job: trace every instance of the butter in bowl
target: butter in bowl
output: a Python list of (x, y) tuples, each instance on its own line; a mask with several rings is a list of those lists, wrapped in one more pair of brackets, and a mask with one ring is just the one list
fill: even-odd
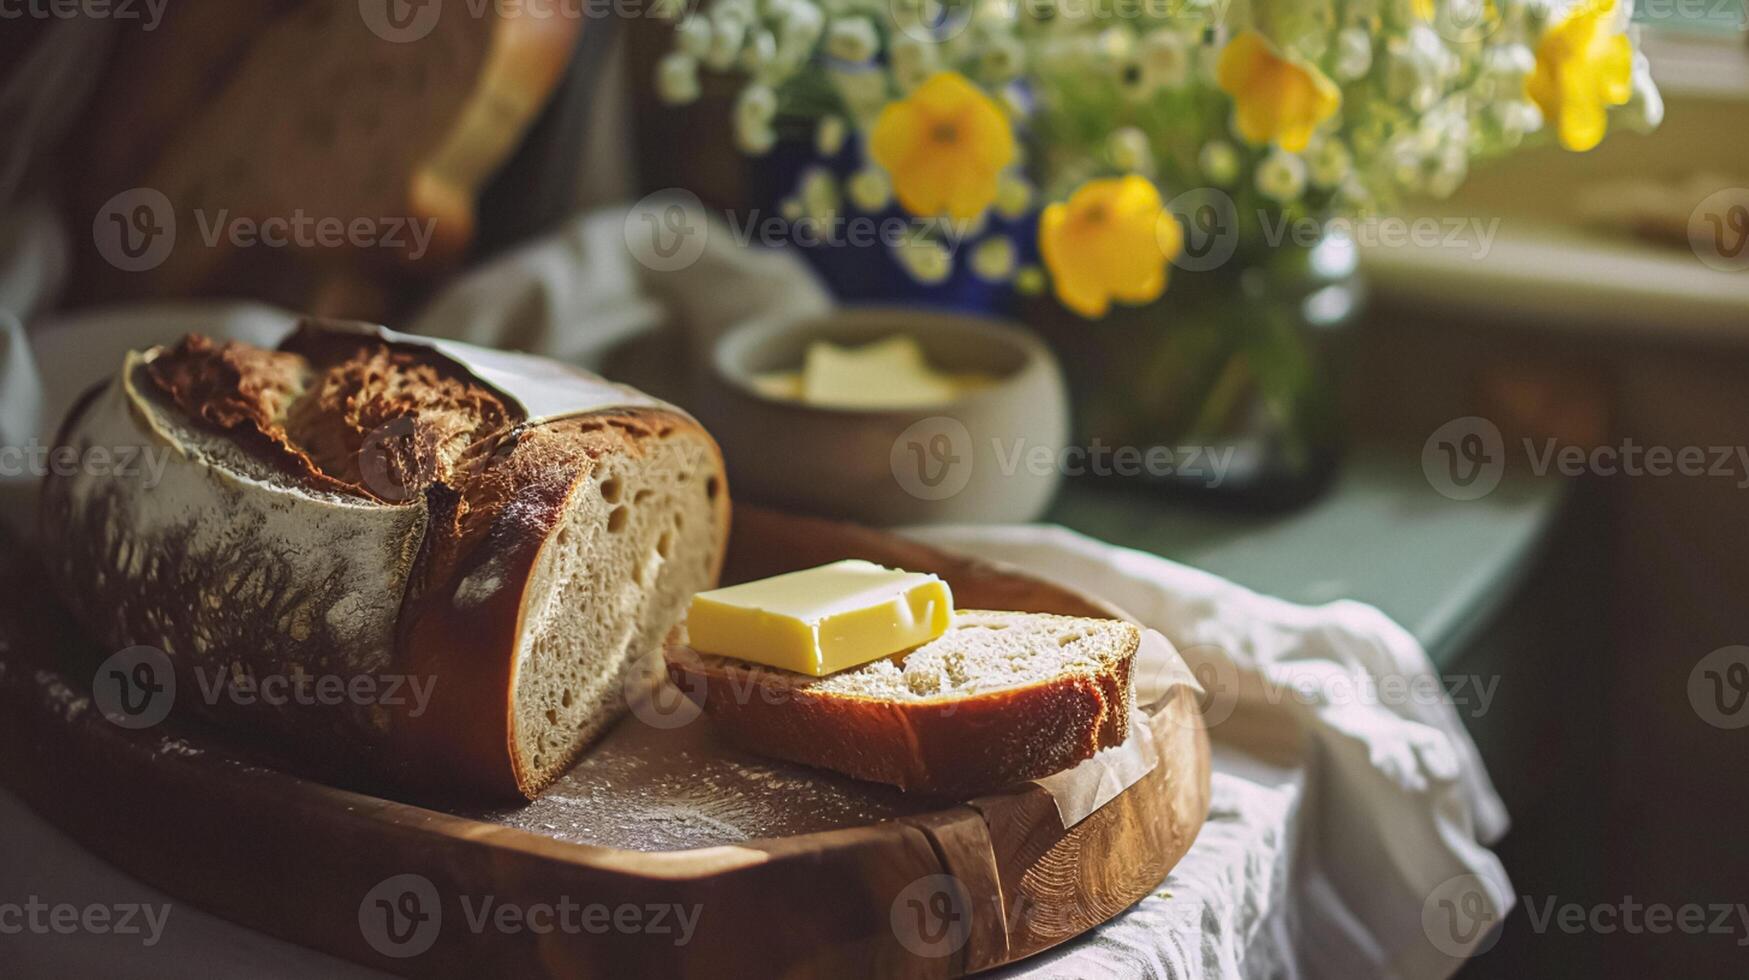
[(738, 497), (785, 508), (879, 525), (944, 522), (1010, 522), (1034, 520), (1047, 508), (1061, 476), (1057, 465), (1068, 430), (1067, 403), (1060, 368), (1042, 342), (1017, 326), (987, 318), (905, 309), (859, 309), (812, 320), (756, 321), (731, 329), (718, 341), (697, 409), (722, 444)]
[(976, 371), (951, 373), (939, 370), (929, 362), (920, 344), (910, 335), (898, 334), (857, 347), (843, 347), (824, 339), (810, 342), (801, 370), (775, 371), (753, 377), (754, 388), (773, 398), (786, 399), (820, 407), (860, 410), (900, 410), (948, 405), (966, 393), (990, 386), (996, 379), (992, 375)]

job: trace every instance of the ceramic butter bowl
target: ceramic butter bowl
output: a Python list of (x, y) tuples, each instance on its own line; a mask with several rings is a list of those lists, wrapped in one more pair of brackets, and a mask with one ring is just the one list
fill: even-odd
[[(1021, 328), (993, 319), (912, 309), (864, 308), (839, 311), (821, 319), (750, 321), (728, 331), (718, 341), (696, 409), (724, 448), (735, 498), (879, 525), (954, 522), (1022, 522), (1038, 518), (1049, 504), (1060, 478), (1059, 458), (1068, 433), (1067, 400), (1059, 366), (1044, 344)], [(914, 338), (932, 369), (954, 378), (977, 378), (944, 401), (910, 407), (864, 408), (813, 404), (796, 392), (777, 392), (771, 379), (800, 371), (816, 342), (862, 350), (899, 336)]]

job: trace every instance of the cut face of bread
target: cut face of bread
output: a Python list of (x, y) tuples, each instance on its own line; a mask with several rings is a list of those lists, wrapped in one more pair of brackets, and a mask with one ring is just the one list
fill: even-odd
[(678, 433), (657, 440), (640, 460), (609, 456), (576, 490), (537, 559), (521, 621), (514, 686), (513, 743), (520, 769), (535, 785), (544, 785), (563, 772), (618, 714), (629, 694), (625, 689), (639, 658), (659, 649), (664, 635), (694, 593), (711, 586), (719, 526), (714, 456), (700, 436)]
[[(276, 736), (288, 751), (345, 769), (371, 768), (413, 788), (504, 797), (538, 794), (627, 706), (628, 667), (655, 655), (692, 593), (714, 586), (726, 541), (729, 507), (720, 453), (707, 433), (679, 410), (559, 364), (445, 343), (442, 349), (356, 325), (308, 324), (276, 351), (189, 337), (178, 345), (129, 354), (121, 373), (72, 412), (60, 440), (77, 449), (134, 447), (163, 461), (153, 475), (86, 468), (44, 484), (43, 528), (61, 595), (106, 645), (154, 645), (168, 656), (182, 677), (297, 678), (385, 692), (381, 702), (361, 695), (335, 704), (189, 698), (185, 707), (221, 723)], [(359, 677), (389, 678), (375, 689), (351, 683)], [(429, 701), (404, 695), (423, 684)]]
[(1013, 612), (960, 611), (947, 634), (912, 650), (821, 679), (694, 651), (685, 642), (684, 626), (676, 630), (667, 650), (669, 673), (679, 687), (700, 703), (722, 732), (750, 750), (918, 791), (966, 796), (1058, 772), (1127, 739), (1131, 694), (1130, 669), (1141, 638), (1136, 626), (1120, 621)]

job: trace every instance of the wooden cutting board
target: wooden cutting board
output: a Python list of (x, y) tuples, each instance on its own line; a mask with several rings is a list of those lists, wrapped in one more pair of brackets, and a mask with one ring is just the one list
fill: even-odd
[[(1182, 691), (1151, 718), (1159, 764), (1129, 789), (1066, 831), (1048, 794), (1033, 783), (965, 801), (923, 797), (739, 753), (716, 739), (704, 717), (672, 728), (630, 716), (544, 797), (520, 809), (474, 810), (418, 805), (317, 781), (288, 763), (176, 717), (142, 732), (117, 728), (92, 707), (87, 688), (94, 658), (52, 614), (28, 571), (15, 560), (0, 572), (0, 777), (47, 819), (119, 867), (184, 901), (249, 927), (381, 969), (413, 976), (950, 977), (986, 969), (1044, 950), (1109, 919), (1154, 889), (1189, 848), (1205, 818), (1209, 796), (1209, 744), (1194, 698)], [(877, 531), (740, 508), (726, 578), (732, 582), (851, 556), (943, 575), (961, 606), (1088, 615), (1114, 614), (1097, 601), (1014, 571), (958, 558)]]

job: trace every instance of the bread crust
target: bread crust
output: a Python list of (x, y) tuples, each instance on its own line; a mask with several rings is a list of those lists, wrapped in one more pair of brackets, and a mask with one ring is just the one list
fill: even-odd
[(1131, 695), (1130, 674), (1141, 636), (1134, 628), (1126, 631), (1126, 648), (1094, 673), (1056, 676), (1033, 684), (971, 696), (899, 701), (817, 691), (805, 683), (776, 683), (770, 670), (748, 670), (725, 658), (703, 658), (684, 642), (683, 628), (671, 634), (666, 654), (670, 680), (707, 713), (719, 732), (747, 750), (896, 786), (905, 791), (959, 797), (972, 796), (1063, 771), (1128, 738)]
[[(261, 351), (179, 358), (171, 348), (133, 356), (120, 375), (69, 414), (57, 443), (74, 446), (137, 444), (168, 453), (162, 484), (150, 487), (93, 472), (49, 477), (43, 491), (43, 541), (60, 594), (94, 634), (115, 649), (140, 643), (160, 647), (176, 666), (179, 691), (200, 691), (217, 670), (243, 676), (298, 674), (429, 679), (429, 700), (423, 704), (241, 705), (224, 698), (179, 697), (176, 703), (349, 772), (361, 766), (398, 784), (450, 796), (533, 797), (544, 779), (517, 751), (514, 711), (519, 649), (536, 558), (598, 466), (641, 459), (659, 440), (682, 439), (702, 450), (696, 463), (714, 484), (710, 552), (689, 566), (705, 588), (719, 575), (729, 526), (721, 452), (700, 425), (676, 409), (606, 390), (596, 410), (528, 421), (514, 402), (462, 371), (455, 399), (485, 425), (479, 432), (447, 423), (431, 425), (431, 370), (456, 381), (456, 362), (439, 352), (311, 325), (287, 343), (302, 352), (293, 364), (321, 367), (320, 346), (349, 365), (350, 349), (381, 355), (385, 347), (417, 370), (366, 397), (356, 392), (319, 411), (314, 428), (286, 425), (287, 362)], [(391, 471), (406, 483), (406, 500), (379, 492), (316, 445), (358, 446), (357, 419), (342, 425), (341, 407), (398, 397), (407, 394), (411, 448)], [(393, 404), (370, 408), (365, 423), (393, 414)], [(468, 437), (463, 451), (444, 450), (458, 430)]]

